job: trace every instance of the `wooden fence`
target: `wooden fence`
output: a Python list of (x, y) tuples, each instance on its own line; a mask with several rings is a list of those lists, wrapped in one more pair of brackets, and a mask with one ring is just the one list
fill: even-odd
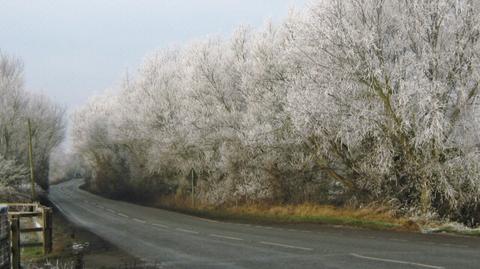
[[(37, 203), (32, 203), (30, 204), (6, 204), (5, 211), (8, 215), (8, 220), (4, 223), (0, 223), (1, 229), (6, 229), (7, 246), (4, 252), (2, 248), (2, 256), (4, 255), (8, 258), (9, 266), (5, 267), (0, 267), (0, 269), (9, 268), (15, 269), (20, 268), (20, 260), (21, 248), (34, 247), (42, 247), (44, 254), (49, 254), (52, 249), (52, 210)], [(32, 233), (41, 233), (41, 242), (21, 242), (21, 234), (29, 234)], [(22, 223), (26, 222), (20, 220), (29, 218), (31, 221), (27, 223), (34, 224), (27, 227), (22, 227)]]

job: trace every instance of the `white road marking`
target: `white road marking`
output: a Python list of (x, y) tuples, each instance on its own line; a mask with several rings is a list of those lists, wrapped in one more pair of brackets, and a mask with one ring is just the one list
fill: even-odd
[(197, 217), (194, 217), (197, 219), (208, 222), (215, 223), (219, 223), (219, 221), (209, 219)]
[(357, 258), (375, 261), (385, 262), (392, 263), (400, 264), (411, 265), (415, 266), (420, 267), (435, 269), (445, 269), (444, 267), (431, 265), (424, 264), (412, 262), (398, 260), (386, 259), (371, 257), (361, 255), (353, 253), (350, 254), (350, 255)]
[(285, 244), (270, 242), (262, 241), (258, 243), (271, 246), (275, 246), (287, 248), (303, 250), (308, 251), (313, 251), (313, 249), (311, 248), (302, 247), (289, 245)]
[(150, 224), (153, 226), (164, 228), (170, 228), (166, 225), (155, 223)]
[(243, 239), (241, 238), (227, 236), (215, 234), (210, 234), (210, 236), (218, 238), (233, 240), (239, 241), (243, 241)]
[(133, 221), (144, 224), (147, 222), (145, 220), (137, 219), (138, 218), (133, 218)]
[(185, 229), (180, 228), (176, 228), (177, 231), (186, 232), (184, 233), (198, 234), (198, 232), (196, 231)]
[(117, 215), (125, 218), (129, 218), (129, 216), (125, 214), (119, 212), (118, 214), (117, 212)]
[(106, 211), (110, 212), (115, 214), (117, 212), (115, 210), (107, 208)]

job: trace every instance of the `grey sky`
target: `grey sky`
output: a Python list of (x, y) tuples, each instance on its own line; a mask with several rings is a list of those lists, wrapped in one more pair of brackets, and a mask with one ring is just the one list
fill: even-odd
[(127, 69), (135, 70), (145, 55), (155, 49), (204, 37), (210, 34), (228, 35), (238, 24), (247, 24), (260, 27), (269, 17), (276, 21), (287, 16), (289, 8), (294, 7), (302, 8), (308, 0), (124, 0), (7, 0), (0, 0), (0, 49), (4, 52), (22, 58), (25, 63), (26, 85), (28, 89), (46, 93), (59, 103), (72, 107), (84, 103), (92, 94), (100, 92), (118, 82)]

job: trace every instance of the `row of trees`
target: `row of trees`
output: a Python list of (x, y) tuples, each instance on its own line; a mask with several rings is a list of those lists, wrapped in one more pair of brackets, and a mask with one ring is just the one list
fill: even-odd
[(53, 103), (44, 96), (25, 91), (24, 87), (23, 66), (22, 62), (16, 58), (0, 53), (0, 186), (19, 186), (28, 179), (29, 171), (28, 146), (29, 142), (27, 120), (30, 119), (32, 128), (32, 137), (34, 160), (34, 171), (37, 182), (42, 188), (48, 189), (49, 160), (51, 151), (62, 141), (64, 133), (64, 109)]
[(76, 150), (89, 168), (92, 188), (109, 194), (186, 192), (186, 178), (194, 167), (198, 177), (198, 195), (205, 202), (218, 204), (236, 201), (272, 200), (282, 202), (316, 201), (340, 204), (377, 202), (386, 203), (402, 212), (412, 211), (452, 218), (473, 225), (480, 221), (479, 147), (478, 141), (479, 121), (480, 43), (479, 2), (471, 0), (432, 0), (410, 1), (378, 0), (322, 0), (300, 13), (293, 12), (281, 25), (268, 24), (259, 31), (240, 26), (229, 39), (213, 37), (178, 48), (165, 49), (148, 56), (136, 74), (126, 76), (118, 91), (95, 97), (73, 116), (73, 135)]

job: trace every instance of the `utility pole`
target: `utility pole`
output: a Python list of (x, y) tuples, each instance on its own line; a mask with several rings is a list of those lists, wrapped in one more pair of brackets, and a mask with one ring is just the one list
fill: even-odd
[(35, 180), (34, 173), (33, 158), (33, 154), (32, 135), (31, 121), (29, 118), (27, 121), (28, 125), (28, 129), (29, 147), (29, 164), (30, 168), (31, 186), (31, 196), (32, 202), (34, 201), (36, 196), (35, 189)]

